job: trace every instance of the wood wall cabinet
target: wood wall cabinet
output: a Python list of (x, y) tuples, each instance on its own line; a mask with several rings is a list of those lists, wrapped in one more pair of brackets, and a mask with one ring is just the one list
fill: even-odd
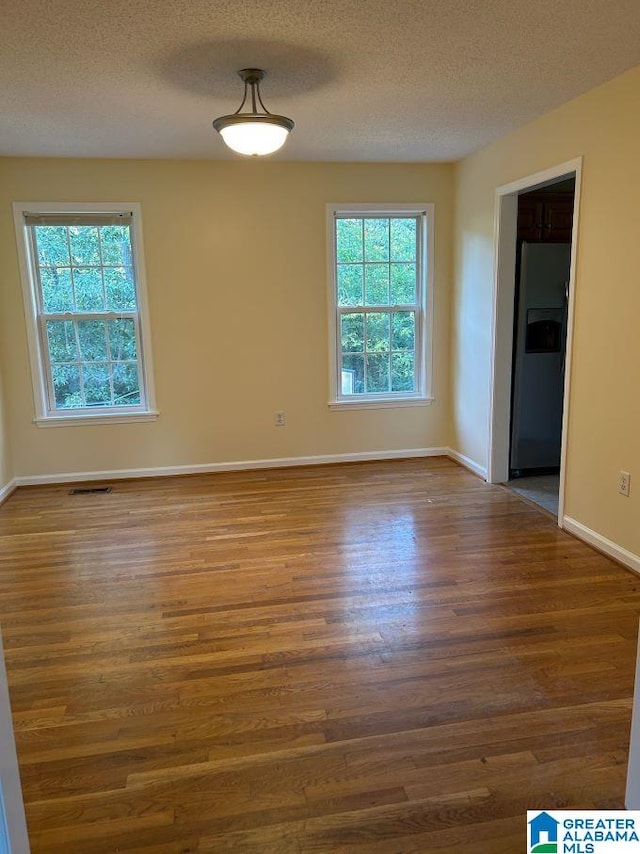
[(572, 233), (573, 209), (574, 200), (572, 194), (562, 193), (555, 193), (535, 194), (521, 195), (518, 200), (518, 239), (533, 242), (570, 242)]

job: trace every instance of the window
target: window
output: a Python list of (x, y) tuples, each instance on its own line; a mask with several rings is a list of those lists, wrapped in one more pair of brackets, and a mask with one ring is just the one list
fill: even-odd
[(329, 205), (328, 209), (329, 227), (330, 285), (330, 326), (331, 406), (337, 408), (348, 406), (369, 407), (421, 404), (430, 402), (430, 360), (432, 239), (433, 206), (385, 205)]
[(148, 419), (155, 417), (150, 367), (150, 345), (141, 255), (140, 205), (26, 205), (14, 204), (26, 312), (29, 325), (29, 342), (37, 423), (42, 425)]

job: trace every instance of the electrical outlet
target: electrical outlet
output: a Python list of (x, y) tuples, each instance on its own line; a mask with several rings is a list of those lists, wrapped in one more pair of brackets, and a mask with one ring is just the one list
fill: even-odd
[(276, 411), (274, 421), (276, 427), (281, 427), (285, 426), (285, 411)]
[(630, 476), (631, 478), (630, 472), (620, 471), (618, 477), (618, 490), (621, 495), (628, 497), (630, 493)]

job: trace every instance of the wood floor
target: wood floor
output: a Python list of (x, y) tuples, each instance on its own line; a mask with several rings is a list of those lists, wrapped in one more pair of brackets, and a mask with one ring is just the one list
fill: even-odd
[(0, 510), (0, 609), (32, 854), (189, 854), (193, 852), (312, 852), (513, 854), (525, 848), (526, 808), (623, 807), (640, 596), (640, 579), (558, 529), (551, 518), (501, 487), (489, 486), (445, 458), (117, 482), (109, 495), (70, 496), (66, 486), (21, 489)]

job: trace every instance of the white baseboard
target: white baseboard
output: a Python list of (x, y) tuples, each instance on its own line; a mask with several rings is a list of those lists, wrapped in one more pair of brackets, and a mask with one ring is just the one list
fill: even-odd
[(7, 500), (13, 492), (14, 492), (18, 485), (17, 481), (13, 479), (0, 488), (0, 504)]
[(453, 449), (449, 448), (446, 455), (473, 473), (479, 476), (485, 480), (487, 480), (488, 475), (487, 468), (480, 465), (470, 458)]
[(570, 517), (564, 515), (563, 520), (563, 528), (570, 533), (592, 546), (596, 549), (636, 572), (640, 574), (640, 556), (633, 553), (627, 550)]
[(299, 457), (238, 461), (218, 463), (146, 468), (95, 471), (23, 476), (15, 478), (15, 486), (76, 482), (172, 476), (191, 474), (251, 470), (365, 461), (400, 459), (449, 455), (449, 449), (444, 447), (435, 448), (408, 449)]

